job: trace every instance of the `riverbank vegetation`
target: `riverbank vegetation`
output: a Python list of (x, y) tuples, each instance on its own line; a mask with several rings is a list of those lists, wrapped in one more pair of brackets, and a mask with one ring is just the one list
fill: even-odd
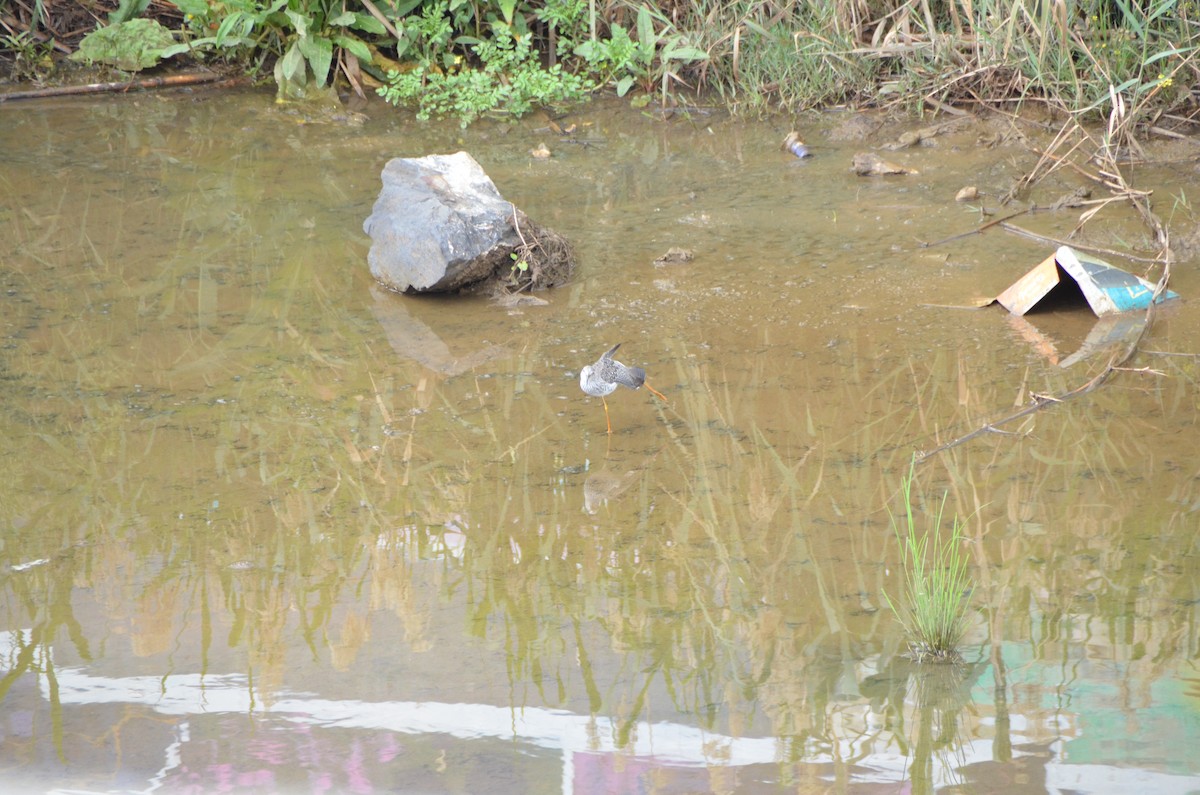
[(1171, 113), (1188, 118), (1193, 106), (1200, 9), (1194, 0), (952, 0), (840, 0), (832, 2), (717, 0), (307, 0), (123, 0), (103, 14), (72, 0), (0, 0), (0, 64), (12, 80), (52, 80), (56, 55), (132, 71), (180, 58), (229, 65), (275, 79), (281, 98), (302, 98), (333, 84), (364, 94), (374, 90), (393, 102), (411, 105), (424, 115), (452, 115), (468, 121), (484, 113), (522, 113), (534, 105), (576, 102), (601, 89), (673, 106), (717, 99), (738, 113), (789, 111), (840, 103), (913, 110), (940, 104), (1043, 104), (1060, 111), (1102, 117), (1118, 101), (1137, 108), (1150, 121)]

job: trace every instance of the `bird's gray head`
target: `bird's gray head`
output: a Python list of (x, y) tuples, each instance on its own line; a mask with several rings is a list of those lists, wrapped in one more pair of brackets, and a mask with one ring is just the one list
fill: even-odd
[(581, 389), (587, 390), (587, 384), (591, 378), (593, 371), (593, 367), (590, 365), (586, 365), (581, 369), (579, 378)]

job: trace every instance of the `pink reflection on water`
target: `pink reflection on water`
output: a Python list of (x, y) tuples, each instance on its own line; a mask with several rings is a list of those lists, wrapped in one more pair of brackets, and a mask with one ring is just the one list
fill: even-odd
[(270, 766), (278, 766), (284, 764), (288, 759), (290, 745), (281, 740), (256, 739), (250, 742), (248, 751), (250, 756), (258, 759)]
[(203, 738), (194, 733), (180, 747), (180, 764), (163, 783), (168, 791), (192, 795), (246, 791), (262, 791), (299, 785), (313, 793), (347, 792), (365, 795), (376, 791), (375, 782), (391, 762), (403, 754), (403, 744), (393, 733), (383, 732), (369, 738), (354, 738), (353, 733), (315, 730), (313, 726), (300, 723), (259, 729), (249, 738), (239, 742), (230, 740), (246, 732), (245, 717), (220, 719)]
[(171, 791), (190, 795), (194, 794), (232, 792), (273, 787), (275, 777), (272, 771), (263, 769), (247, 771), (236, 771), (231, 763), (218, 763), (205, 766), (200, 769), (193, 769), (183, 765), (179, 770), (179, 774), (171, 783)]
[(356, 740), (352, 745), (352, 750), (345, 767), (347, 782), (351, 791), (358, 793), (370, 793), (373, 789), (367, 773), (363, 766), (363, 755), (360, 740)]
[(378, 751), (378, 761), (385, 764), (398, 757), (404, 748), (397, 740), (394, 735), (389, 734), (383, 736)]

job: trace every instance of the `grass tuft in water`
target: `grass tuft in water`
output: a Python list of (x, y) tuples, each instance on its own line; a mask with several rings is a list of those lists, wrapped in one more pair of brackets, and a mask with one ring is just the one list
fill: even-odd
[(923, 532), (918, 529), (912, 505), (913, 468), (912, 464), (901, 485), (904, 510), (902, 524), (892, 513), (892, 526), (903, 555), (904, 594), (898, 602), (885, 592), (885, 598), (909, 635), (910, 656), (918, 661), (941, 662), (957, 662), (961, 659), (958, 648), (966, 629), (966, 611), (969, 599), (967, 561), (961, 550), (964, 538), (958, 516), (954, 518), (949, 538), (945, 539), (941, 529), (946, 496), (942, 497), (931, 525)]

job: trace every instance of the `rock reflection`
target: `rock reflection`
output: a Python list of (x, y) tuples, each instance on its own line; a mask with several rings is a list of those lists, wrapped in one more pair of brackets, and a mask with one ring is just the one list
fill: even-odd
[[(372, 303), (371, 310), (395, 353), (403, 359), (411, 359), (442, 376), (455, 376), (475, 369), (486, 364), (512, 355), (511, 351), (499, 345), (491, 345), (460, 355), (453, 354), (449, 346), (430, 326), (414, 317), (407, 308), (406, 302), (421, 299), (405, 298), (376, 286), (371, 286)], [(429, 304), (440, 301), (444, 303), (450, 299), (424, 298)]]

